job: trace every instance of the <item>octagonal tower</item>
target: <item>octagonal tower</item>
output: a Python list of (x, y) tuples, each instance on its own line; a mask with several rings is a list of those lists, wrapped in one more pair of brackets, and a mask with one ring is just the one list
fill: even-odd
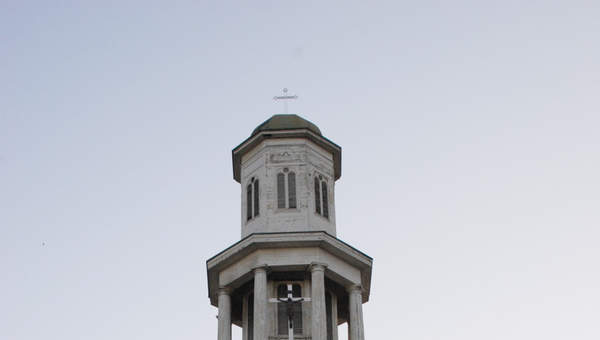
[(241, 240), (207, 261), (209, 298), (212, 304), (219, 307), (219, 340), (231, 340), (231, 323), (243, 328), (243, 340), (281, 340), (285, 339), (320, 340), (338, 340), (337, 325), (348, 321), (349, 340), (364, 340), (362, 304), (369, 300), (372, 258), (336, 238), (334, 183), (341, 175), (341, 148), (323, 136), (316, 125), (296, 115), (275, 115), (257, 127), (250, 136), (232, 151), (234, 179), (241, 184)]
[(234, 179), (242, 184), (241, 215), (241, 233), (242, 237), (259, 232), (324, 231), (333, 236), (336, 236), (335, 217), (334, 182), (341, 176), (341, 148), (334, 143), (323, 137), (318, 127), (310, 122), (296, 115), (275, 115), (260, 125), (253, 131), (252, 135), (232, 151)]

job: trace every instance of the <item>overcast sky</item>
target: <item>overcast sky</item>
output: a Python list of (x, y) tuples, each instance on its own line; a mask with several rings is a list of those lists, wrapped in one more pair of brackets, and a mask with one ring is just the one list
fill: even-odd
[(207, 301), (206, 260), (240, 239), (240, 185), (232, 179), (231, 149), (247, 138), (256, 126), (284, 108), (271, 99), (286, 87), (300, 98), (289, 108), (318, 125), (325, 136), (343, 147), (343, 174), (336, 184), (337, 236), (374, 258), (371, 300), (364, 307), (366, 339), (454, 340), (535, 339), (600, 339), (600, 63), (600, 2), (594, 1), (448, 1), (389, 2), (259, 1), (230, 2), (174, 1), (1, 1), (0, 9), (0, 339), (112, 340), (217, 339), (217, 310)]

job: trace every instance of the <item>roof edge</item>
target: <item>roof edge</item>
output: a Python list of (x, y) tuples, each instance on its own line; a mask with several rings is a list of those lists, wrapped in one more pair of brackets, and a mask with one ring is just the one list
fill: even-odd
[(334, 164), (334, 179), (336, 180), (341, 177), (341, 154), (342, 148), (338, 145), (325, 137), (317, 134), (310, 130), (305, 128), (299, 128), (301, 129), (285, 130), (262, 131), (247, 138), (232, 150), (232, 155), (233, 177), (235, 181), (240, 182), (241, 178), (241, 160), (242, 156), (258, 145), (264, 140), (274, 138), (305, 138), (312, 141), (319, 146), (332, 153)]

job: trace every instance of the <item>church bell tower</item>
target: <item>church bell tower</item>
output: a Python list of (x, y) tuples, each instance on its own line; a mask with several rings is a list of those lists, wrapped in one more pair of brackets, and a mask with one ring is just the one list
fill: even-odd
[(316, 125), (296, 115), (273, 115), (258, 126), (246, 140), (232, 150), (233, 178), (241, 184), (241, 240), (207, 260), (208, 292), (211, 304), (218, 307), (218, 340), (231, 340), (231, 324), (242, 327), (243, 340), (338, 340), (338, 325), (348, 322), (348, 340), (364, 340), (362, 304), (369, 300), (372, 258), (336, 238), (335, 181), (341, 177), (341, 148), (323, 136)]

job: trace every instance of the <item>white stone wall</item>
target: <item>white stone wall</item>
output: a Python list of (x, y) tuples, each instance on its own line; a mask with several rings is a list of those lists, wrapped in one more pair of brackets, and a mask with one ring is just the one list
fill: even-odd
[[(267, 139), (242, 157), (241, 164), (241, 234), (242, 238), (250, 234), (260, 232), (322, 231), (336, 236), (335, 215), (335, 196), (333, 158), (331, 154), (307, 139), (297, 138), (287, 138), (285, 139)], [(297, 209), (277, 209), (277, 176), (285, 167), (296, 174), (296, 185)], [(327, 180), (328, 194), (329, 218), (325, 218), (315, 213), (314, 182), (314, 176), (320, 175)], [(260, 215), (248, 221), (246, 217), (246, 187), (253, 177), (259, 180)]]

